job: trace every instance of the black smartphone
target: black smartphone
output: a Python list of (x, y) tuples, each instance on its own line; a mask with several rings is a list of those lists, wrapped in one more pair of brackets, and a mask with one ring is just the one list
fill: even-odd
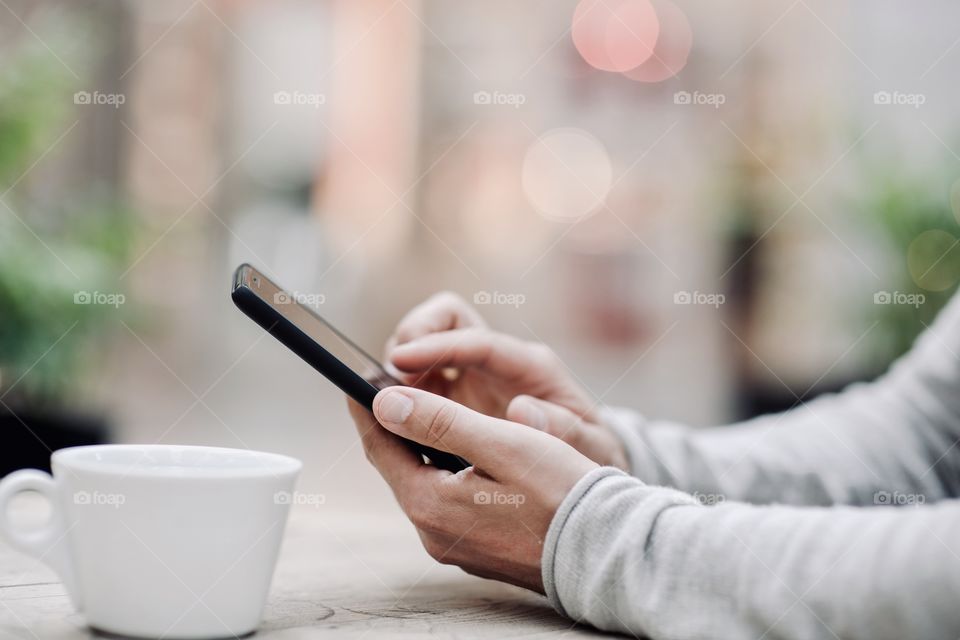
[[(248, 264), (241, 264), (234, 274), (231, 297), (238, 308), (250, 318), (361, 405), (372, 411), (372, 403), (377, 392), (383, 388), (402, 384), (390, 375), (381, 364), (295, 296), (285, 290)], [(431, 448), (411, 441), (410, 446), (435, 466), (455, 472), (470, 466), (468, 462), (456, 455)]]

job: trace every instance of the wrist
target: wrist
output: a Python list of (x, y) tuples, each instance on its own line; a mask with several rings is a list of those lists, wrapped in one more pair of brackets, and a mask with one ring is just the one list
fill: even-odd
[(590, 490), (598, 483), (606, 478), (613, 476), (625, 476), (622, 471), (609, 467), (599, 467), (582, 477), (567, 494), (556, 511), (548, 528), (544, 542), (541, 560), (542, 583), (543, 591), (554, 608), (562, 614), (566, 614), (560, 599), (557, 587), (557, 581), (558, 574), (566, 569), (557, 557), (557, 549), (561, 535), (568, 521), (576, 508)]
[[(690, 495), (673, 489), (649, 485), (616, 469), (605, 467), (591, 472), (575, 485), (558, 509), (548, 529), (542, 557), (544, 589), (551, 605), (560, 613), (569, 617), (593, 623), (590, 616), (591, 607), (610, 594), (608, 590), (597, 593), (598, 576), (604, 575), (618, 583), (625, 572), (642, 572), (650, 557), (647, 544), (660, 517), (666, 510), (678, 507), (704, 508)], [(607, 610), (614, 606), (615, 595), (607, 600)]]

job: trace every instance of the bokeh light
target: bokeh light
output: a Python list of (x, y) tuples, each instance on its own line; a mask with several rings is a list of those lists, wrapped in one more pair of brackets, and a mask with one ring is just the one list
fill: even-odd
[(586, 62), (597, 69), (616, 72), (623, 72), (640, 66), (652, 56), (660, 30), (657, 14), (649, 0), (581, 0), (575, 9), (572, 20), (571, 33), (575, 47)]
[(693, 37), (691, 28), (686, 15), (676, 4), (667, 0), (653, 0), (659, 24), (659, 34), (652, 55), (639, 66), (624, 72), (626, 76), (636, 81), (652, 83), (662, 81), (675, 76), (685, 67), (692, 47)]
[(949, 232), (938, 229), (932, 229), (919, 234), (908, 247), (907, 256), (908, 269), (913, 280), (921, 288), (930, 291), (943, 291), (955, 284), (958, 278), (958, 265), (960, 265), (960, 242)]
[(549, 219), (559, 221), (574, 222), (594, 212), (603, 204), (612, 184), (612, 168), (610, 159), (604, 146), (589, 133), (575, 128), (562, 128), (549, 131), (534, 142), (527, 150), (522, 170), (522, 182), (524, 193), (536, 210)]

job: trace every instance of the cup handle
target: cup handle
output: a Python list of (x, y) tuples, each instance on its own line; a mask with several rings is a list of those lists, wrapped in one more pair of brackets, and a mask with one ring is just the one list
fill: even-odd
[[(0, 481), (0, 536), (6, 539), (11, 546), (46, 563), (59, 574), (76, 606), (80, 610), (80, 600), (73, 578), (72, 564), (69, 559), (65, 538), (67, 530), (64, 524), (63, 512), (59, 502), (56, 483), (50, 474), (34, 469), (26, 469), (10, 473)], [(31, 490), (42, 495), (50, 503), (50, 518), (41, 528), (27, 529), (19, 527), (10, 520), (9, 505), (12, 499), (21, 493)]]

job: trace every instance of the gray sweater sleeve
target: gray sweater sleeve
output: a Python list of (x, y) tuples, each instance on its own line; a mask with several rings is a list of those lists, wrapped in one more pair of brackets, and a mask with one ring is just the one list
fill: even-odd
[(711, 503), (725, 500), (803, 505), (870, 505), (922, 496), (927, 502), (960, 495), (960, 409), (960, 295), (956, 297), (917, 341), (912, 350), (892, 366), (888, 373), (871, 383), (854, 385), (837, 394), (820, 397), (784, 413), (762, 417), (729, 426), (698, 429), (661, 421), (649, 421), (633, 411), (606, 409), (606, 422), (619, 434), (627, 450), (633, 475), (650, 484), (667, 485), (692, 493)]
[(956, 639), (960, 633), (960, 504), (953, 500), (920, 507), (895, 508), (759, 506), (735, 503), (704, 507), (677, 490), (651, 486), (611, 468), (600, 468), (585, 476), (565, 499), (552, 523), (544, 544), (543, 573), (545, 590), (554, 608), (572, 618), (602, 629), (661, 639), (863, 638), (873, 640), (913, 638)]
[[(909, 353), (882, 378), (781, 414), (722, 428), (695, 430), (617, 411), (610, 418), (626, 444), (635, 478), (606, 467), (590, 472), (569, 492), (550, 525), (542, 557), (545, 590), (553, 605), (568, 616), (600, 628), (659, 638), (958, 638), (960, 630), (960, 501), (952, 499), (960, 490), (960, 298), (955, 298)], [(876, 505), (904, 505), (855, 508), (847, 505)]]

